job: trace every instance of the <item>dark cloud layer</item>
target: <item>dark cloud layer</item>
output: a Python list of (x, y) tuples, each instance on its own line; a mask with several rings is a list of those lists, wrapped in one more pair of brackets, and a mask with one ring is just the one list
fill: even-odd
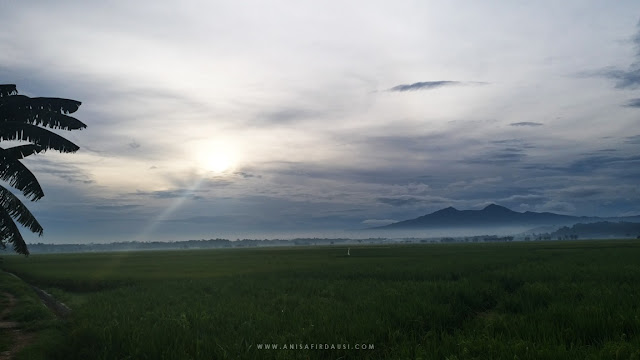
[(382, 197), (383, 198), (378, 198), (377, 201), (381, 203), (393, 206), (404, 206), (417, 205), (422, 203), (423, 201), (420, 199), (413, 197), (396, 198), (392, 198)]
[(311, 119), (315, 117), (320, 117), (324, 114), (306, 109), (292, 108), (285, 108), (277, 110), (263, 113), (258, 116), (256, 120), (260, 123), (285, 125), (293, 123), (297, 123), (302, 120), (306, 120)]
[(534, 122), (518, 122), (509, 124), (511, 126), (531, 126), (533, 127), (540, 126), (544, 125), (542, 123)]
[(36, 176), (40, 173), (44, 173), (58, 177), (70, 183), (94, 184), (95, 181), (88, 172), (73, 164), (58, 161), (57, 163), (43, 157), (38, 159), (37, 159), (32, 169)]
[(395, 207), (408, 206), (437, 206), (437, 207), (451, 204), (452, 200), (445, 198), (437, 196), (419, 196), (401, 195), (403, 196), (384, 197), (380, 197), (376, 199), (376, 201), (383, 204), (390, 205)]
[(558, 191), (558, 194), (565, 198), (571, 199), (576, 198), (583, 198), (592, 197), (603, 194), (607, 191), (604, 187), (594, 186), (573, 186), (568, 188), (564, 189)]
[(602, 70), (599, 74), (614, 80), (615, 80), (615, 87), (619, 89), (635, 89), (640, 87), (640, 21), (637, 26), (637, 32), (633, 35), (632, 40), (636, 51), (635, 58), (631, 65), (626, 69), (622, 69), (610, 67)]
[(240, 171), (233, 173), (245, 179), (254, 178), (263, 178), (261, 177), (263, 176), (252, 173), (243, 171)]
[(523, 139), (515, 138), (510, 138), (512, 139), (507, 139), (491, 140), (490, 143), (493, 144), (503, 146), (516, 147), (524, 149), (532, 149), (536, 147), (536, 146), (527, 141)]
[(544, 202), (548, 200), (548, 198), (542, 195), (538, 194), (516, 194), (503, 198), (499, 200), (500, 203), (511, 204), (518, 204), (522, 203), (531, 204), (539, 204)]
[(640, 144), (640, 135), (633, 135), (635, 136), (630, 136), (626, 138), (625, 143), (630, 144)]
[(634, 63), (626, 70), (611, 68), (606, 69), (600, 72), (601, 74), (616, 81), (615, 87), (619, 89), (636, 89), (640, 84), (640, 64)]
[(121, 211), (128, 210), (140, 207), (143, 205), (135, 204), (128, 204), (126, 205), (97, 205), (93, 207), (97, 210), (110, 211)]
[(571, 174), (591, 174), (596, 171), (603, 170), (616, 170), (619, 172), (629, 173), (631, 168), (636, 168), (640, 160), (640, 155), (622, 156), (593, 155), (595, 156), (587, 156), (577, 160), (573, 161), (566, 167), (559, 166), (551, 169), (555, 169), (567, 172)]
[(459, 81), (430, 81), (426, 82), (418, 82), (411, 84), (403, 84), (395, 86), (388, 90), (389, 91), (401, 92), (410, 91), (425, 90), (448, 86), (458, 85), (461, 84)]
[(465, 82), (457, 81), (446, 80), (444, 81), (436, 81), (418, 82), (411, 84), (402, 84), (392, 87), (386, 91), (398, 92), (402, 92), (424, 90), (428, 90), (443, 87), (449, 86), (468, 85), (486, 85), (489, 83), (485, 82), (469, 81)]
[(463, 162), (470, 164), (503, 165), (520, 162), (526, 157), (525, 149), (514, 147), (508, 147), (500, 149), (493, 150), (480, 154), (476, 156), (467, 158)]
[(628, 101), (624, 106), (629, 107), (633, 107), (640, 108), (640, 98), (636, 98)]
[(176, 190), (171, 190), (153, 191), (149, 192), (141, 191), (131, 194), (132, 195), (142, 196), (160, 199), (188, 198), (189, 199), (200, 200), (205, 198), (200, 195), (196, 195), (197, 190), (183, 189), (174, 189)]

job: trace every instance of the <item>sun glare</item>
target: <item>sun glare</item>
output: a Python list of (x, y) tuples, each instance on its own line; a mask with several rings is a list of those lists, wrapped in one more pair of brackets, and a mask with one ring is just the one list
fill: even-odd
[(237, 165), (237, 157), (236, 152), (230, 144), (219, 142), (211, 142), (198, 147), (197, 156), (198, 167), (207, 172), (222, 173), (232, 170)]
[(217, 152), (219, 153), (210, 154), (204, 165), (206, 170), (218, 173), (223, 172), (227, 170), (232, 167), (233, 161), (230, 155), (222, 152)]

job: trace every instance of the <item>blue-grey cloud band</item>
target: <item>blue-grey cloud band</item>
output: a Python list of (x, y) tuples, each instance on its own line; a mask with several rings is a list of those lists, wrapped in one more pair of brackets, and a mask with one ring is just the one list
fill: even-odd
[(622, 69), (610, 67), (595, 73), (601, 75), (602, 75), (611, 79), (615, 80), (615, 87), (619, 89), (635, 89), (640, 87), (640, 22), (638, 22), (636, 33), (633, 35), (632, 40), (636, 51), (635, 58), (631, 65), (626, 69)]
[(420, 91), (418, 90), (429, 90), (444, 87), (454, 86), (469, 85), (485, 85), (489, 83), (483, 82), (466, 82), (446, 80), (444, 81), (434, 81), (418, 82), (410, 84), (401, 84), (388, 89), (388, 91), (395, 92)]
[(542, 126), (543, 124), (544, 123), (532, 122), (518, 122), (514, 123), (510, 123), (509, 125), (512, 126), (529, 126), (533, 127)]
[(636, 98), (628, 101), (625, 105), (627, 107), (633, 107), (640, 108), (640, 98)]

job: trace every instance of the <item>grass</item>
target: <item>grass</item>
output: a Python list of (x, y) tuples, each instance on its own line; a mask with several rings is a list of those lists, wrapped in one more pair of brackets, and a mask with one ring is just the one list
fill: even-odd
[[(54, 315), (45, 307), (37, 296), (29, 286), (15, 277), (5, 272), (0, 272), (0, 291), (12, 294), (16, 299), (16, 303), (4, 320), (18, 323), (22, 332), (33, 335), (36, 340), (28, 350), (18, 356), (18, 359), (47, 359), (47, 355), (52, 347), (51, 344), (52, 339), (59, 339), (61, 334), (60, 329), (61, 324), (56, 320)], [(13, 331), (9, 329), (0, 329), (0, 352), (8, 350), (15, 342)], [(9, 304), (8, 300), (3, 297), (0, 303), (0, 310), (7, 308)]]
[[(34, 255), (27, 258), (7, 256), (3, 266), (28, 281), (55, 293), (75, 309), (58, 342), (50, 344), (48, 359), (211, 359), (215, 358), (328, 359), (515, 359), (640, 359), (640, 248), (636, 241), (585, 241), (571, 242), (381, 246), (352, 247), (348, 258), (344, 247), (311, 247), (53, 255)], [(319, 344), (350, 345), (350, 350), (259, 350), (260, 344), (296, 345)], [(355, 344), (375, 345), (373, 349), (355, 350)]]

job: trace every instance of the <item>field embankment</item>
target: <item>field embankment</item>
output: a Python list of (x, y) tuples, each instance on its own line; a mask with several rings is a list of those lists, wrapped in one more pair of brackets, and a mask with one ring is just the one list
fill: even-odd
[(45, 307), (32, 288), (18, 278), (0, 270), (0, 360), (11, 359), (48, 359), (48, 355), (62, 336), (61, 328), (62, 323), (58, 322), (52, 312)]

